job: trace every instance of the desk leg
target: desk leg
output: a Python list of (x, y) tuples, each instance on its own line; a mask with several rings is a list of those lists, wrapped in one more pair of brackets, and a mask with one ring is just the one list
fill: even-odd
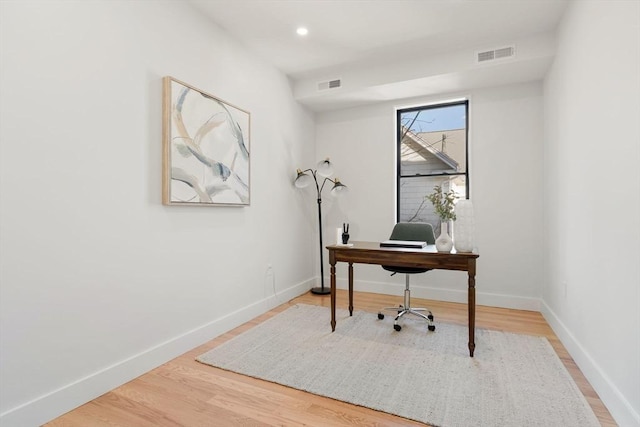
[(475, 259), (470, 259), (468, 267), (468, 318), (469, 340), (468, 346), (470, 355), (470, 357), (473, 357), (475, 348), (475, 298), (476, 300), (475, 291), (475, 272), (476, 268), (475, 263)]
[(336, 321), (336, 291), (335, 260), (332, 259), (330, 266), (330, 277), (331, 299), (331, 324), (332, 332), (335, 331)]
[(353, 263), (349, 263), (348, 269), (349, 291), (349, 308), (350, 316), (352, 316), (353, 310)]

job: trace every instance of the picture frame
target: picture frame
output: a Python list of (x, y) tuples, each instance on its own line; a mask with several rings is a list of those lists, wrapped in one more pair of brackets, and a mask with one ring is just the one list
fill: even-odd
[(209, 206), (250, 206), (250, 116), (249, 112), (170, 76), (165, 76), (163, 80), (163, 194), (162, 199), (164, 205)]

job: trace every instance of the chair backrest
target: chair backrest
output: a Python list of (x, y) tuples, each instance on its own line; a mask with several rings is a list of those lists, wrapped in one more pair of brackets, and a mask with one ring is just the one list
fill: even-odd
[(405, 222), (400, 222), (395, 225), (391, 234), (390, 239), (391, 240), (420, 241), (424, 241), (428, 244), (435, 244), (435, 235), (432, 227), (430, 223), (412, 222), (411, 223)]
[[(431, 224), (415, 222), (412, 223), (402, 222), (395, 225), (389, 240), (421, 241), (425, 241), (428, 244), (435, 244), (435, 236)], [(423, 273), (430, 270), (426, 268), (402, 267), (396, 266), (387, 266), (383, 265), (382, 268), (395, 273), (403, 273), (408, 274)]]

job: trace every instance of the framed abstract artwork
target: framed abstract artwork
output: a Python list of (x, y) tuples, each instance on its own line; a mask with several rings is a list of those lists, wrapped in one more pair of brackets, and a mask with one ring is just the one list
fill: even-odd
[(250, 113), (244, 110), (171, 77), (164, 77), (163, 82), (163, 205), (219, 206), (248, 206), (250, 202)]

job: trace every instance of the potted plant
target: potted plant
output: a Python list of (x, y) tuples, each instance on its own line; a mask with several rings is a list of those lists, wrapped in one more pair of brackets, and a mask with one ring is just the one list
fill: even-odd
[(434, 211), (440, 219), (441, 223), (441, 229), (439, 237), (436, 240), (436, 247), (439, 252), (450, 252), (453, 246), (453, 242), (448, 232), (448, 224), (450, 220), (456, 220), (455, 207), (455, 202), (458, 197), (452, 189), (445, 193), (444, 193), (441, 186), (438, 185), (434, 187), (434, 192), (425, 197), (433, 204)]

